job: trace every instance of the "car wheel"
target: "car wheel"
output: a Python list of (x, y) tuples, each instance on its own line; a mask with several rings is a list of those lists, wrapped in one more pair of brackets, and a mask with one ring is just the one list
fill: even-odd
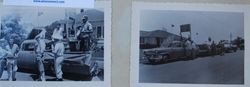
[(195, 54), (194, 49), (191, 50), (191, 55), (190, 59), (195, 59), (196, 57), (196, 52)]
[(224, 55), (224, 51), (222, 50), (221, 49), (220, 56), (223, 56)]
[(238, 49), (234, 49), (234, 52), (238, 51), (236, 50)]
[(152, 57), (151, 55), (149, 59), (148, 57), (148, 61), (152, 64), (154, 64), (156, 61), (154, 58), (153, 54)]
[(156, 60), (154, 59), (149, 59), (149, 61), (151, 64), (155, 64), (156, 62)]
[(193, 54), (193, 58), (197, 58), (197, 53), (194, 52)]
[(164, 55), (164, 58), (163, 62), (167, 62), (170, 58), (170, 56), (168, 55)]

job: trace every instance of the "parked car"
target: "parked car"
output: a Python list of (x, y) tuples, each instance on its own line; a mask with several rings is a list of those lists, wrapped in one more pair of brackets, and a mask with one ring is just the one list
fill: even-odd
[(244, 43), (243, 43), (239, 45), (240, 50), (244, 50), (245, 46), (244, 48)]
[(149, 59), (147, 60), (151, 63), (161, 62), (164, 62), (168, 60), (174, 59), (187, 58), (195, 58), (198, 52), (198, 50), (195, 45), (193, 45), (190, 43), (184, 44), (183, 42), (179, 41), (174, 41), (171, 43), (163, 43), (160, 47), (156, 48), (149, 49), (145, 49), (141, 52), (143, 52), (143, 55), (144, 59)]
[(218, 43), (216, 46), (216, 54), (214, 55), (218, 55), (223, 56), (225, 53), (225, 47), (223, 43)]
[(198, 51), (198, 56), (209, 56), (210, 54), (210, 50), (209, 45), (205, 44), (198, 44), (197, 46), (199, 50)]
[[(92, 59), (91, 54), (84, 53), (80, 52), (65, 52), (64, 55), (64, 60), (62, 68), (62, 72), (72, 74), (79, 75), (79, 78), (85, 78), (83, 79), (90, 78), (91, 80), (92, 76), (91, 74), (95, 72), (93, 71), (99, 71), (98, 65), (95, 60)], [(21, 44), (20, 51), (18, 54), (17, 64), (20, 70), (21, 69), (26, 69), (31, 70), (38, 71), (38, 70), (35, 51), (34, 52), (36, 41), (34, 40), (26, 40)], [(51, 52), (51, 47), (48, 43), (47, 45), (46, 50), (44, 57), (44, 64), (46, 72), (48, 71), (49, 72), (54, 70), (54, 66), (53, 68), (54, 62), (54, 58), (52, 53)]]
[(224, 43), (224, 49), (226, 53), (236, 52), (237, 50), (237, 46), (235, 45), (233, 45), (229, 43)]

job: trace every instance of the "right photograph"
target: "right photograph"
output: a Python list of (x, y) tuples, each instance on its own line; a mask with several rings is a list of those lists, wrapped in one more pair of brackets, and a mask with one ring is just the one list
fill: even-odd
[(244, 12), (234, 12), (212, 11), (203, 11), (159, 10), (140, 10), (140, 20), (139, 44), (139, 83), (157, 83), (200, 84), (235, 84), (244, 85), (244, 52), (245, 48), (244, 43)]

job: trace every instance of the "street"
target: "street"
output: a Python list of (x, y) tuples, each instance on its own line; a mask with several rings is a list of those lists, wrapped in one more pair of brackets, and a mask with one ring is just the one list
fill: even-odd
[[(37, 76), (38, 75), (30, 73), (24, 72), (17, 72), (16, 75), (17, 81), (34, 81)], [(7, 71), (4, 71), (3, 75), (0, 81), (7, 81)], [(45, 79), (46, 77), (46, 81), (53, 81), (53, 79), (57, 78), (54, 76), (52, 76), (46, 75)], [(94, 77), (94, 79), (93, 77), (91, 81), (101, 81), (100, 78), (96, 77)], [(69, 79), (64, 79), (64, 81), (73, 81), (75, 80)]]
[[(20, 70), (20, 68), (16, 74), (16, 77), (17, 81), (35, 81), (38, 77), (38, 75), (33, 72), (35, 71), (27, 70), (22, 70), (24, 69)], [(83, 78), (80, 79), (82, 80), (79, 80), (79, 76), (72, 74), (64, 74), (64, 81), (104, 81), (102, 80), (104, 79), (102, 73), (101, 76), (96, 76), (92, 78), (87, 78), (89, 77)], [(98, 63), (98, 67), (103, 69), (104, 68), (104, 64), (103, 60), (104, 62), (103, 58), (97, 57), (93, 57), (93, 61), (94, 60)], [(52, 72), (46, 72), (46, 77), (45, 75), (46, 81), (54, 81), (55, 79), (56, 78), (54, 73)], [(6, 69), (3, 73), (2, 78), (1, 76), (0, 81), (7, 81), (8, 75)]]
[(171, 61), (167, 63), (159, 64), (150, 64), (141, 62), (139, 66), (139, 82), (142, 83), (183, 83), (194, 84), (192, 83), (201, 84), (244, 84), (244, 51), (240, 50), (236, 51), (238, 52), (228, 53), (227, 53), (223, 56), (218, 55), (205, 57), (200, 57), (193, 60), (179, 61)]

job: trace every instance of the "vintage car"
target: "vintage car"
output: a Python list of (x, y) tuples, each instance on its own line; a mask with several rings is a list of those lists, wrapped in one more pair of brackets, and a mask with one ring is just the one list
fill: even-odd
[(198, 53), (199, 51), (198, 56), (209, 56), (210, 54), (210, 49), (209, 45), (205, 44), (198, 44), (197, 46), (199, 50), (198, 49)]
[(159, 47), (158, 48), (146, 49), (141, 52), (143, 52), (143, 56), (145, 60), (146, 58), (150, 63), (163, 62), (167, 62), (165, 61), (173, 59), (188, 58), (195, 58), (198, 52), (198, 50), (196, 46), (190, 43), (188, 43), (184, 44), (183, 42), (179, 41), (174, 41), (171, 43), (164, 43)]
[(237, 46), (229, 43), (224, 43), (224, 51), (227, 53), (236, 52), (237, 50)]
[[(74, 52), (65, 51), (64, 56), (65, 59), (64, 60), (62, 69), (64, 73), (78, 75), (78, 79), (81, 80), (81, 78), (87, 79), (85, 78), (87, 78), (91, 79), (93, 73), (97, 73), (94, 71), (99, 71), (102, 69), (98, 68), (98, 64), (92, 57), (90, 53)], [(20, 69), (24, 69), (38, 71), (36, 58), (36, 54), (34, 50), (35, 48), (36, 41), (34, 40), (25, 40), (21, 45), (20, 50), (18, 54), (17, 64), (19, 68)], [(53, 54), (52, 54), (50, 45), (48, 44), (47, 43), (46, 51), (44, 55), (44, 63), (46, 71), (47, 72), (53, 72), (54, 68), (53, 66), (54, 60)]]

